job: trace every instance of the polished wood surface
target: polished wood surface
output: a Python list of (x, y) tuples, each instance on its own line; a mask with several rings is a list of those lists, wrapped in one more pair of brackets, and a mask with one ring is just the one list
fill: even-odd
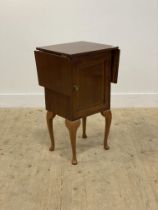
[(74, 119), (72, 115), (72, 101), (71, 97), (70, 97), (66, 95), (55, 92), (49, 89), (45, 88), (45, 98), (46, 110), (51, 111), (53, 112), (53, 110), (58, 115), (67, 119), (72, 120)]
[(35, 49), (42, 51), (51, 53), (55, 54), (71, 56), (75, 55), (85, 54), (91, 52), (89, 53), (98, 52), (96, 53), (101, 52), (107, 50), (115, 49), (118, 48), (110, 45), (96, 43), (81, 41), (78, 42), (66, 43), (62, 44), (52, 45), (48, 46), (38, 47)]
[(78, 88), (78, 90), (74, 90), (73, 93), (73, 115), (74, 119), (76, 119), (99, 112), (103, 111), (106, 109), (110, 109), (110, 89), (111, 71), (108, 70), (111, 68), (111, 52), (107, 52), (101, 54), (85, 56), (81, 56), (77, 58), (73, 59), (73, 70), (74, 68), (73, 77), (73, 82)]
[(107, 110), (100, 113), (105, 117), (105, 126), (104, 141), (104, 148), (105, 150), (109, 150), (110, 148), (108, 144), (108, 139), (111, 123), (112, 119), (112, 115), (111, 110)]
[(70, 59), (66, 57), (62, 57), (62, 56), (51, 54), (39, 51), (35, 51), (35, 55), (37, 68), (38, 77), (39, 81), (39, 85), (43, 86), (48, 89), (54, 92), (55, 92), (69, 96), (72, 94), (72, 75), (70, 65)]
[(83, 117), (82, 120), (82, 132), (83, 130), (82, 134), (82, 138), (87, 138), (86, 129), (87, 117)]
[[(105, 130), (104, 147), (105, 149), (109, 149), (107, 142), (111, 121), (110, 101), (111, 93), (111, 83), (117, 83), (120, 52), (119, 48), (114, 46), (95, 43), (85, 42), (76, 42), (36, 48), (35, 55), (37, 70), (39, 85), (43, 86), (45, 90), (45, 102), (47, 113), (53, 113), (65, 118), (66, 120), (66, 125), (69, 129), (73, 153), (73, 164), (77, 163), (76, 160), (76, 142), (77, 120), (82, 118), (83, 138), (86, 138), (86, 117), (93, 114), (101, 112), (105, 118), (106, 124)], [(51, 139), (52, 141), (52, 151), (54, 148), (54, 143), (53, 130), (51, 130), (51, 119), (47, 120)]]
[[(39, 83), (40, 85), (45, 87), (45, 93), (46, 109), (55, 113), (70, 120), (75, 120), (88, 115), (103, 111), (106, 109), (110, 109), (110, 91), (111, 79), (112, 55), (111, 51), (103, 53), (94, 55), (89, 54), (89, 56), (80, 56), (77, 58), (70, 59), (61, 57), (56, 55), (35, 51), (35, 55), (38, 75)], [(55, 100), (51, 99), (55, 98)]]
[(111, 67), (111, 82), (116, 83), (117, 83), (118, 75), (119, 64), (120, 50), (118, 49), (114, 50), (112, 52), (112, 57), (111, 62), (112, 60)]
[(84, 110), (89, 107), (93, 105), (99, 105), (104, 104), (104, 61), (103, 61), (93, 65), (92, 65), (85, 67), (78, 68), (75, 73), (76, 79), (76, 81), (75, 86), (79, 88), (78, 89), (74, 91), (74, 102), (76, 102), (75, 106), (76, 110)]
[(50, 151), (54, 151), (55, 147), (54, 135), (53, 128), (53, 120), (56, 114), (52, 112), (49, 112), (48, 110), (46, 117), (47, 123), (49, 134), (51, 141), (51, 145), (49, 149)]
[(66, 119), (65, 122), (66, 127), (68, 128), (71, 142), (72, 152), (72, 164), (75, 165), (77, 164), (76, 149), (76, 134), (77, 130), (80, 125), (80, 120), (74, 121), (70, 121)]

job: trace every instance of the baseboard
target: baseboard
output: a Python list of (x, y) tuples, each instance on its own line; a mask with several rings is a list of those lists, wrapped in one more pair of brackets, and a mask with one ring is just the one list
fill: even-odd
[(132, 107), (158, 107), (158, 93), (113, 93), (111, 98), (111, 106), (115, 108)]
[(44, 98), (44, 94), (42, 93), (6, 93), (8, 94), (3, 93), (5, 94), (0, 94), (0, 107), (44, 107), (45, 103)]
[[(158, 107), (158, 93), (112, 93), (111, 102), (111, 107), (115, 108), (128, 107)], [(5, 94), (0, 94), (0, 107), (44, 107), (45, 105), (44, 97), (43, 93), (6, 93), (8, 94), (3, 93)]]

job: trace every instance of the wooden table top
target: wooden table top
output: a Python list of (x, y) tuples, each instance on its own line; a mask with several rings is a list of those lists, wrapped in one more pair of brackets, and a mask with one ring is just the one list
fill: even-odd
[(101, 44), (90, 42), (81, 41), (77, 42), (74, 42), (61, 44), (46, 46), (42, 47), (38, 47), (35, 49), (42, 51), (44, 51), (50, 53), (61, 54), (71, 56), (75, 55), (88, 53), (92, 52), (105, 51), (118, 48), (111, 45)]

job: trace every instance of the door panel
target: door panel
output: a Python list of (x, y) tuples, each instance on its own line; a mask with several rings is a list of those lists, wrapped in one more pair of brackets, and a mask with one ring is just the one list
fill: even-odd
[(82, 68), (77, 70), (78, 78), (78, 86), (79, 88), (77, 100), (77, 107), (79, 110), (83, 109), (96, 105), (102, 104), (104, 99), (104, 93), (103, 95), (104, 87), (104, 63), (98, 63), (98, 64), (86, 67), (87, 68)]
[(82, 62), (74, 67), (73, 70), (73, 82), (74, 86), (73, 97), (73, 108), (74, 118), (76, 119), (80, 117), (86, 116), (102, 111), (106, 109), (109, 109), (110, 105), (110, 90), (111, 68), (111, 52), (107, 52), (104, 56), (101, 56), (96, 58), (90, 59), (86, 62), (87, 59), (82, 59)]

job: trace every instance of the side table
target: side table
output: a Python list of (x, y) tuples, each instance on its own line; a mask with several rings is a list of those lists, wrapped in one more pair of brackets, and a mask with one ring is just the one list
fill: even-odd
[(109, 150), (108, 141), (107, 143), (111, 123), (112, 115), (110, 109), (111, 82), (113, 83), (117, 83), (120, 49), (116, 47), (109, 45), (80, 41), (82, 42), (76, 42), (53, 45), (42, 47), (37, 47), (35, 51), (35, 57), (38, 77), (39, 85), (43, 86), (45, 90), (45, 101), (47, 113), (47, 123), (51, 142), (50, 151), (53, 151), (55, 147), (53, 131), (53, 120), (56, 115), (66, 118), (65, 123), (68, 129), (70, 137), (72, 150), (72, 164), (77, 165), (76, 150), (76, 136), (77, 130), (80, 125), (80, 120), (82, 117), (83, 138), (87, 138), (86, 131), (86, 117), (99, 112), (105, 117), (104, 149)]

